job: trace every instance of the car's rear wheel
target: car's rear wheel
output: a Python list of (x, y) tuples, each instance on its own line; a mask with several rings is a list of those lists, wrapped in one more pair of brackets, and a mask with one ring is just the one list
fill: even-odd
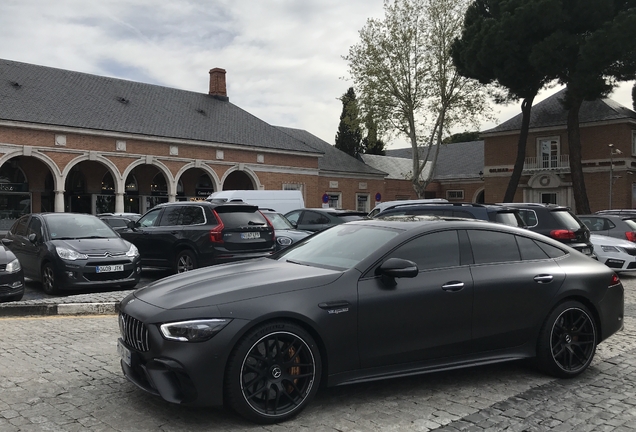
[(182, 273), (188, 271), (193, 270), (197, 268), (196, 257), (192, 251), (188, 250), (182, 250), (178, 252), (175, 260), (174, 269), (173, 269), (175, 273)]
[(292, 323), (281, 321), (264, 324), (252, 331), (238, 343), (230, 359), (226, 376), (226, 392), (228, 405), (245, 418), (263, 424), (269, 424), (283, 421), (297, 415), (310, 401), (317, 391), (322, 370), (320, 355), (314, 340), (304, 329)]
[(546, 320), (540, 334), (537, 351), (538, 362), (541, 369), (557, 377), (568, 378), (576, 376), (583, 372), (590, 364), (594, 356), (597, 343), (597, 327), (591, 313), (584, 305), (577, 301), (567, 301), (554, 308)]
[(41, 280), (43, 291), (47, 294), (55, 294), (59, 292), (59, 289), (57, 284), (53, 267), (50, 263), (46, 263), (42, 266), (41, 275)]

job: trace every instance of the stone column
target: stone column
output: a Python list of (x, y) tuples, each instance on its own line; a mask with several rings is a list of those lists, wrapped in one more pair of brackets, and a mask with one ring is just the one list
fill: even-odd
[(115, 196), (116, 196), (115, 207), (115, 213), (123, 213), (124, 211), (124, 194), (122, 193), (116, 193)]
[(176, 195), (172, 194), (169, 194), (168, 197), (168, 202), (175, 202), (176, 200)]
[(64, 190), (56, 190), (55, 193), (54, 211), (57, 212), (63, 212), (65, 211), (64, 206)]

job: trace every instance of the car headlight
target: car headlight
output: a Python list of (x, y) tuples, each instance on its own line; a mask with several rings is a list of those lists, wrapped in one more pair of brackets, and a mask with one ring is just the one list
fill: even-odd
[(292, 239), (288, 237), (277, 237), (276, 240), (279, 245), (284, 246), (288, 246), (292, 244)]
[(73, 250), (60, 247), (56, 247), (56, 251), (58, 255), (61, 259), (68, 260), (72, 261), (80, 259), (88, 259), (88, 256), (86, 255)]
[(168, 323), (161, 325), (160, 328), (162, 334), (166, 339), (184, 342), (200, 342), (208, 340), (224, 328), (232, 320), (228, 319), (204, 319), (202, 320), (196, 320)]
[(133, 244), (132, 243), (128, 251), (126, 252), (126, 256), (130, 258), (134, 258), (139, 256), (139, 252), (137, 247)]
[(6, 265), (5, 272), (9, 273), (13, 273), (17, 272), (21, 270), (21, 266), (18, 260), (19, 259), (14, 259)]

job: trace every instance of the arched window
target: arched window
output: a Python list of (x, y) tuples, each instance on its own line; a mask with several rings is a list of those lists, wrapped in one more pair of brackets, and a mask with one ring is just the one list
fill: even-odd
[(125, 193), (130, 194), (137, 194), (138, 192), (138, 184), (136, 178), (133, 174), (129, 174), (127, 177), (125, 184)]
[(154, 176), (151, 185), (151, 195), (158, 196), (163, 196), (167, 195), (168, 191), (167, 184), (164, 175), (160, 172)]
[(114, 194), (115, 192), (115, 184), (111, 173), (110, 172), (106, 172), (102, 179), (101, 186), (101, 193), (104, 194)]

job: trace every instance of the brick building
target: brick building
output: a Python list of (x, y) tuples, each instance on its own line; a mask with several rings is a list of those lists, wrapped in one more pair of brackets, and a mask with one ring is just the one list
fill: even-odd
[(100, 213), (105, 212), (144, 212), (159, 202), (201, 199), (213, 191), (235, 189), (301, 189), (308, 207), (320, 207), (326, 194), (331, 207), (369, 209), (375, 194), (384, 192), (384, 172), (379, 171), (339, 151), (306, 131), (272, 126), (230, 103), (226, 89), (226, 72), (222, 69), (211, 69), (208, 93), (199, 93), (0, 59), (0, 229), (7, 229), (20, 214), (43, 211)]
[[(584, 102), (580, 110), (580, 131), (582, 151), (582, 162), (586, 188), (591, 210), (596, 211), (609, 208), (634, 208), (636, 204), (636, 112), (629, 109), (609, 99), (599, 99), (591, 102)], [(564, 90), (535, 105), (532, 109), (524, 169), (514, 201), (519, 202), (537, 202), (554, 203), (575, 208), (573, 197), (567, 134), (567, 112), (561, 104)], [(484, 141), (484, 162), (485, 202), (502, 202), (515, 161), (521, 121), (521, 114), (481, 134)]]

